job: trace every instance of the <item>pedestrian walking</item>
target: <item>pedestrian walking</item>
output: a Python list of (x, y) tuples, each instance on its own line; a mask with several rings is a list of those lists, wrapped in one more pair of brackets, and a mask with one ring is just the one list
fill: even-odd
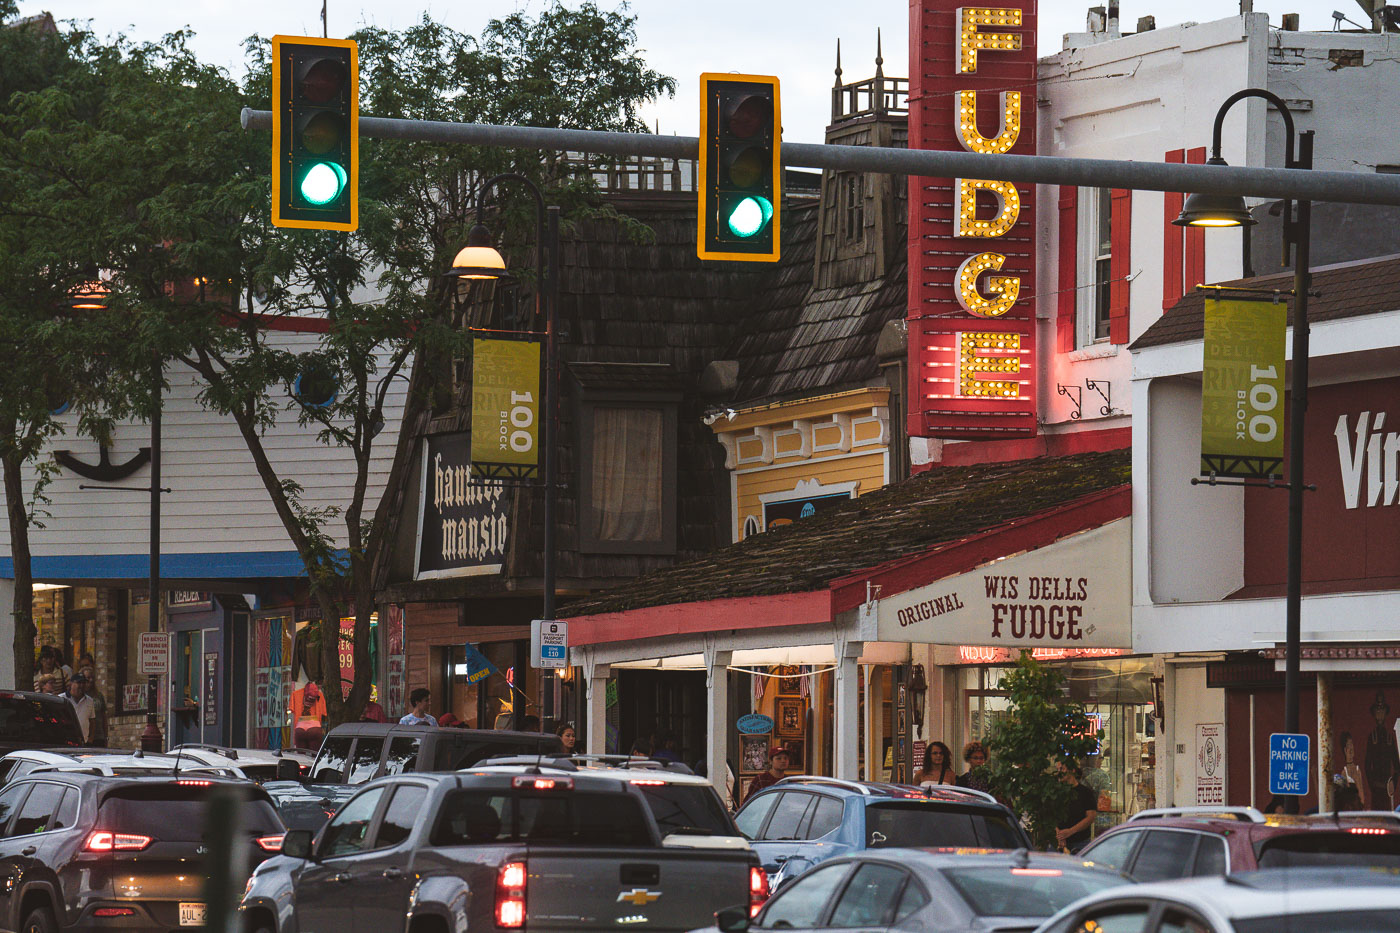
[(1057, 761), (1056, 766), (1061, 780), (1073, 787), (1073, 794), (1057, 822), (1056, 838), (1061, 850), (1071, 854), (1090, 840), (1092, 827), (1097, 816), (1097, 796), (1094, 791), (1080, 782), (1081, 772), (1079, 766), (1074, 762)]
[(420, 687), (412, 691), (409, 697), (411, 710), (398, 721), (400, 725), (438, 726), (437, 719), (427, 712), (431, 695), (429, 689)]
[(963, 759), (968, 765), (967, 771), (957, 777), (957, 786), (990, 793), (990, 784), (985, 767), (988, 761), (988, 754), (982, 743), (974, 740), (966, 743), (963, 749)]
[(751, 781), (745, 797), (745, 802), (750, 799), (758, 792), (779, 782), (783, 778), (790, 763), (790, 755), (787, 749), (780, 745), (773, 745), (769, 752), (769, 769), (759, 774)]
[(93, 730), (89, 738), (90, 744), (96, 746), (106, 746), (108, 731), (107, 725), (108, 707), (105, 696), (98, 690), (95, 672), (95, 663), (90, 655), (85, 654), (79, 658), (79, 672), (87, 678), (85, 692), (92, 700), (94, 707)]
[(958, 781), (952, 762), (951, 750), (942, 742), (935, 741), (928, 744), (922, 769), (916, 777), (916, 783), (923, 787), (929, 787), (941, 785), (956, 785)]
[(88, 678), (79, 671), (69, 682), (67, 698), (74, 708), (82, 735), (83, 743), (88, 745), (94, 733), (94, 720), (96, 716), (96, 710), (94, 702), (91, 696), (87, 695), (86, 690)]
[(555, 731), (560, 741), (564, 757), (572, 756), (577, 753), (577, 734), (575, 728), (571, 723), (563, 722), (557, 726)]

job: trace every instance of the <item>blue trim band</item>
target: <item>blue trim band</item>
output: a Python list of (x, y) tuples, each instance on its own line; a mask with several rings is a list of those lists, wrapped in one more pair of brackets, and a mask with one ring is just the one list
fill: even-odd
[[(198, 554), (161, 554), (161, 576), (170, 579), (220, 579), (305, 578), (304, 564), (296, 551), (259, 551)], [(137, 582), (147, 579), (149, 574), (149, 554), (125, 554), (121, 555), (86, 555), (36, 556), (31, 559), (32, 576), (37, 581), (57, 579), (129, 579)], [(0, 557), (0, 578), (14, 579), (13, 557)]]

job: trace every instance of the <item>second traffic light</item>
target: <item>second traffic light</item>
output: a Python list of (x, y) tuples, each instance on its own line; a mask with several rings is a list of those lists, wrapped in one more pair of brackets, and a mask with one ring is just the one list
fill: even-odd
[(700, 259), (723, 259), (747, 261), (777, 261), (780, 254), (781, 185), (782, 178), (779, 85), (777, 77), (708, 73), (700, 77), (701, 115), (698, 191), (697, 253)]
[(272, 97), (274, 108), (272, 158), (272, 221), (275, 226), (350, 231), (358, 228), (358, 49), (354, 41), (281, 36), (272, 38)]

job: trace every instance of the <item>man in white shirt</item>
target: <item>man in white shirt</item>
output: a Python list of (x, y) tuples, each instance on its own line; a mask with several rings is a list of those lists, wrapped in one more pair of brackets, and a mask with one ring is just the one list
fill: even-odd
[(96, 706), (92, 698), (87, 692), (87, 676), (80, 671), (69, 682), (68, 699), (75, 709), (84, 744), (89, 743), (92, 733), (94, 720), (96, 716)]
[(400, 719), (399, 724), (404, 725), (412, 725), (437, 726), (436, 718), (427, 712), (430, 699), (430, 690), (420, 687), (411, 692), (409, 699), (411, 706), (411, 711)]

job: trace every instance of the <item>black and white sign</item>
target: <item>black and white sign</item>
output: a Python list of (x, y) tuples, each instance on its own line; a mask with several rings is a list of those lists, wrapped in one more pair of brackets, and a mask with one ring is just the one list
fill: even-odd
[(539, 668), (564, 668), (568, 666), (568, 623), (560, 620), (536, 620), (531, 621), (531, 666)]
[(499, 573), (503, 564), (507, 541), (510, 501), (506, 487), (497, 482), (479, 480), (471, 470), (469, 437), (465, 432), (428, 437), (424, 439), (415, 579), (423, 579)]

